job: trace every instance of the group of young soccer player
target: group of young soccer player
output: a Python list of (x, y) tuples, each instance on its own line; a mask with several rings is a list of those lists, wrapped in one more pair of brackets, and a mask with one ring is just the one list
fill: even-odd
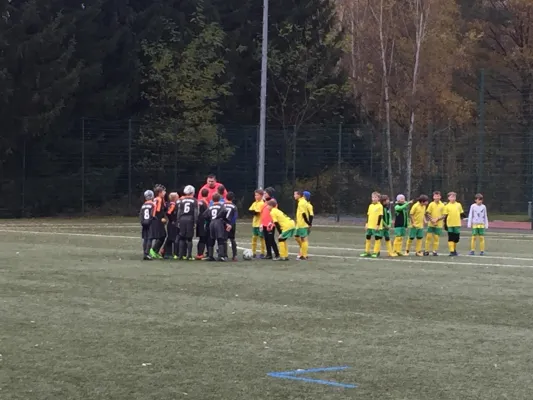
[[(365, 251), (360, 256), (376, 258), (380, 256), (382, 241), (384, 239), (389, 257), (409, 256), (414, 241), (416, 256), (437, 256), (442, 232), (447, 230), (449, 256), (458, 256), (457, 245), (460, 240), (460, 233), (463, 219), (467, 219), (467, 226), (472, 229), (471, 246), (470, 255), (475, 255), (477, 242), (479, 241), (480, 256), (485, 254), (485, 231), (488, 227), (488, 216), (486, 207), (483, 203), (483, 194), (476, 194), (467, 218), (461, 205), (457, 200), (457, 195), (454, 191), (447, 194), (448, 202), (441, 202), (441, 192), (435, 190), (431, 203), (427, 195), (420, 195), (416, 201), (407, 201), (404, 195), (400, 194), (396, 197), (396, 202), (394, 206), (395, 217), (393, 225), (389, 197), (376, 192), (372, 193), (371, 200), (367, 214)], [(394, 232), (394, 240), (391, 244), (390, 233), (392, 228)], [(405, 250), (402, 243), (407, 236)], [(425, 247), (423, 252), (424, 232), (425, 234)], [(372, 249), (372, 238), (374, 238), (374, 245)]]
[[(231, 261), (237, 261), (236, 229), (238, 214), (234, 193), (226, 191), (223, 185), (216, 183), (214, 176), (210, 176), (212, 183), (203, 187), (197, 199), (195, 197), (195, 187), (186, 185), (181, 194), (175, 192), (168, 194), (164, 185), (156, 185), (153, 190), (144, 191), (144, 202), (140, 211), (140, 221), (142, 229), (143, 251), (144, 260), (163, 259), (190, 260), (228, 261), (228, 240), (231, 245)], [(280, 261), (289, 261), (287, 239), (294, 237), (301, 248), (297, 260), (308, 260), (308, 239), (313, 219), (313, 208), (310, 202), (310, 192), (294, 192), (294, 198), (298, 202), (296, 222), (279, 209), (275, 197), (273, 188), (255, 190), (255, 200), (249, 208), (252, 219), (252, 257)], [(196, 256), (193, 256), (193, 239), (195, 235), (198, 239)], [(275, 231), (278, 231), (278, 241), (275, 240)], [(261, 251), (257, 255), (258, 244)], [(217, 254), (215, 259), (215, 245)]]

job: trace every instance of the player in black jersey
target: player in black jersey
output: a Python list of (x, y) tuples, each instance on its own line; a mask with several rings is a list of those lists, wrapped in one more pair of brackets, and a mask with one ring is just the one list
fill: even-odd
[(185, 196), (180, 199), (178, 207), (179, 240), (178, 247), (179, 251), (178, 258), (184, 260), (195, 260), (192, 256), (192, 241), (195, 231), (195, 225), (198, 219), (199, 210), (198, 201), (194, 198), (195, 190), (193, 186), (189, 185), (184, 188), (184, 194)]
[(179, 199), (179, 196), (177, 192), (174, 192), (169, 194), (169, 201), (166, 212), (168, 221), (167, 228), (167, 236), (165, 244), (165, 258), (169, 259), (172, 258), (177, 259), (177, 247), (176, 245), (178, 237), (177, 212), (177, 203)]
[(223, 204), (220, 203), (221, 196), (216, 192), (213, 196), (213, 205), (209, 206), (203, 215), (205, 219), (209, 224), (208, 228), (209, 236), (207, 245), (208, 249), (208, 254), (207, 261), (215, 261), (214, 254), (214, 246), (216, 241), (218, 247), (218, 261), (227, 261), (226, 247), (227, 237), (227, 233), (231, 228), (230, 222), (227, 217), (228, 215), (228, 211)]
[(154, 196), (154, 192), (150, 190), (145, 190), (144, 195), (145, 201), (140, 210), (140, 221), (142, 230), (141, 234), (143, 246), (143, 260), (149, 260), (153, 259), (149, 255), (151, 247), (150, 232), (150, 227), (152, 220), (153, 216), (154, 201), (153, 203)]
[(162, 185), (156, 185), (154, 188), (154, 199), (153, 218), (150, 227), (150, 238), (152, 241), (152, 246), (150, 250), (150, 256), (155, 259), (162, 259), (162, 257), (159, 253), (167, 235), (166, 228), (165, 230), (166, 218), (164, 200), (166, 193), (166, 188)]
[[(233, 203), (235, 196), (233, 192), (228, 192), (226, 196), (226, 201), (224, 202), (224, 206), (227, 211), (227, 218), (230, 222), (231, 228), (227, 233), (227, 238), (230, 240), (232, 252), (232, 261), (237, 261), (237, 244), (235, 239), (236, 231), (236, 224), (238, 216), (238, 211), (237, 206)], [(227, 249), (226, 252), (227, 255)]]
[(205, 188), (201, 190), (200, 195), (198, 202), (199, 206), (199, 214), (198, 219), (196, 223), (196, 235), (198, 238), (197, 253), (196, 260), (203, 260), (205, 251), (208, 239), (208, 232), (206, 228), (206, 222), (204, 214), (208, 207), (207, 198), (209, 195), (209, 189)]

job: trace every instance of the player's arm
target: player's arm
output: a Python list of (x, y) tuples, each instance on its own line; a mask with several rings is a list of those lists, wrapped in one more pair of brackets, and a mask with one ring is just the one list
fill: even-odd
[(210, 221), (212, 217), (211, 213), (210, 212), (209, 208), (207, 208), (202, 215), (203, 219), (206, 221)]
[(260, 213), (257, 209), (257, 207), (255, 203), (253, 203), (249, 208), (248, 210), (251, 216), (256, 216), (260, 215)]
[(409, 215), (409, 219), (412, 226), (416, 225), (415, 224), (414, 217), (413, 217), (415, 209), (415, 207), (414, 207), (412, 208), (411, 209)]
[(469, 212), (467, 224), (467, 227), (470, 228), (472, 227), (473, 211), (474, 213), (473, 207), (474, 209), (474, 205), (471, 205)]
[(485, 228), (486, 229), (488, 229), (489, 226), (488, 213), (486, 206), (484, 204), (485, 214), (484, 212), (485, 218), (485, 222), (484, 220)]
[(193, 207), (193, 219), (196, 224), (199, 218), (200, 211), (200, 207), (198, 203), (197, 203), (195, 207)]
[(460, 217), (463, 219), (467, 218), (467, 216), (463, 209), (461, 205), (459, 205), (460, 209)]
[(307, 225), (311, 225), (311, 224), (308, 213), (309, 212), (308, 208), (306, 211), (302, 212), (302, 214), (301, 214), (304, 221)]
[(308, 210), (309, 220), (309, 224), (311, 227), (313, 222), (314, 216), (314, 210), (312, 205), (310, 204), (308, 204)]

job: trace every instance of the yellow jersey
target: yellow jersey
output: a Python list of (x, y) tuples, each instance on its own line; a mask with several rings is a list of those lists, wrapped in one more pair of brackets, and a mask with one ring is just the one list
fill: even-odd
[(382, 227), (383, 211), (383, 207), (381, 203), (377, 203), (375, 204), (373, 203), (369, 205), (367, 215), (368, 216), (366, 229), (378, 230), (383, 228)]
[(277, 208), (273, 208), (270, 212), (271, 217), (273, 222), (279, 224), (282, 231), (287, 231), (295, 228), (295, 222), (283, 212)]
[(448, 227), (461, 227), (461, 214), (464, 212), (462, 206), (458, 201), (453, 203), (449, 203), (445, 206), (443, 214), (447, 216), (446, 221)]
[(305, 215), (308, 221), (310, 215), (309, 210), (309, 204), (305, 198), (300, 198), (299, 200), (298, 198), (298, 203), (296, 213), (296, 227), (299, 228), (305, 228), (309, 227), (309, 225), (305, 220), (303, 215), (306, 214)]
[(422, 205), (418, 202), (412, 206), (410, 210), (411, 222), (411, 227), (419, 229), (423, 229), (424, 227), (424, 222), (426, 211), (426, 206)]
[(252, 227), (256, 228), (261, 226), (261, 219), (260, 215), (261, 211), (262, 210), (264, 205), (264, 201), (260, 200), (261, 201), (256, 201), (249, 207), (249, 211), (252, 211), (260, 214), (254, 214), (252, 222)]
[[(440, 200), (437, 204), (434, 200), (427, 206), (426, 213), (432, 218), (437, 219), (441, 218), (444, 214), (444, 210), (445, 206)], [(428, 221), (428, 226), (442, 228), (444, 224), (444, 222), (442, 219), (433, 224), (430, 219), (429, 223)]]

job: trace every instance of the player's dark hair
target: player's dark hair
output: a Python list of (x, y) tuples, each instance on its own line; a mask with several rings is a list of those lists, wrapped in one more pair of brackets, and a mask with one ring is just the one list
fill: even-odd
[(232, 192), (228, 192), (226, 196), (226, 199), (229, 201), (233, 201), (235, 197), (234, 193)]
[(441, 196), (441, 192), (439, 191), (435, 191), (434, 190), (433, 195), (437, 195)]
[(427, 195), (423, 194), (419, 196), (418, 201), (420, 203), (429, 202), (429, 197)]
[(275, 189), (272, 187), (268, 187), (265, 189), (265, 193), (270, 197), (274, 197), (273, 196), (275, 192)]
[(264, 195), (264, 191), (261, 189), (256, 189), (254, 193), (262, 195)]
[(268, 201), (267, 204), (268, 205), (273, 207), (277, 206), (277, 201), (273, 199), (272, 199)]
[(216, 181), (216, 176), (215, 174), (211, 174), (207, 176), (207, 179), (215, 179)]
[(153, 192), (154, 192), (154, 197), (158, 197), (160, 193), (166, 190), (164, 186), (159, 184), (155, 184)]
[(200, 193), (202, 197), (207, 197), (209, 194), (209, 190), (207, 188), (203, 188), (205, 189), (202, 189)]
[(296, 193), (301, 197), (303, 197), (303, 191), (298, 190), (294, 192)]
[(223, 195), (226, 189), (225, 188), (223, 185), (221, 185), (217, 188), (217, 192), (221, 195)]
[(457, 193), (455, 192), (449, 192), (447, 196), (449, 197), (453, 195), (456, 196), (457, 196)]
[(388, 195), (381, 195), (381, 203), (385, 203), (388, 199), (389, 201), (389, 199)]
[(475, 196), (475, 200), (483, 200), (483, 195), (479, 193), (478, 192)]
[(216, 203), (220, 201), (221, 197), (219, 193), (214, 193), (212, 197), (213, 202)]

